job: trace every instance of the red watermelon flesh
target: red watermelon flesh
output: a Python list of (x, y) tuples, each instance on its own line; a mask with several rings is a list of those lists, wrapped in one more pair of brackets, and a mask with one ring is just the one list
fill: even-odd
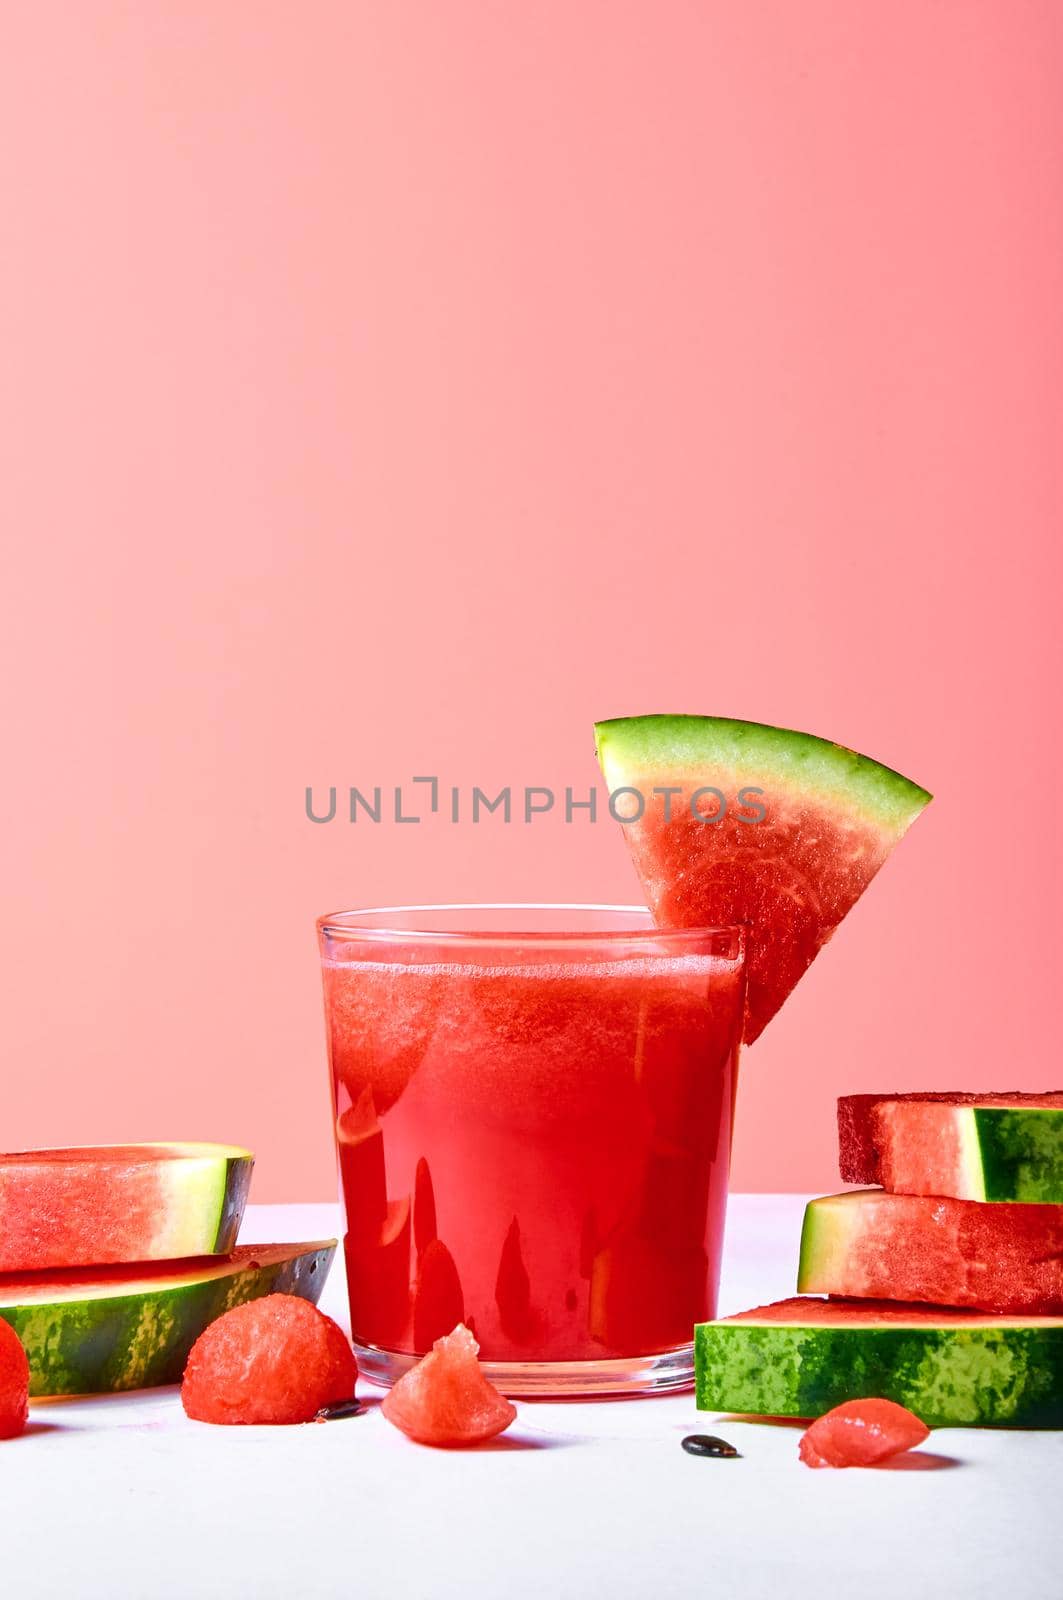
[(30, 1375), (29, 1362), (24, 1348), (16, 1332), (4, 1321), (0, 1319), (0, 1439), (10, 1439), (23, 1432), (28, 1418), (28, 1398)]
[(872, 1466), (923, 1443), (931, 1431), (914, 1413), (893, 1401), (872, 1397), (843, 1402), (814, 1421), (804, 1434), (799, 1444), (799, 1458), (811, 1468), (840, 1468)]
[(902, 1328), (955, 1328), (959, 1329), (1036, 1326), (1038, 1321), (1001, 1317), (996, 1313), (967, 1308), (947, 1307), (895, 1300), (835, 1297), (823, 1298), (799, 1296), (740, 1312), (718, 1320), (716, 1326), (745, 1322), (767, 1326), (786, 1324), (843, 1329), (877, 1328), (892, 1325)]
[(0, 1155), (0, 1272), (9, 1273), (227, 1254), (234, 1246), (254, 1165), (251, 1152), (237, 1147), (202, 1143), (123, 1145), (31, 1151)]
[(209, 1325), (192, 1346), (182, 1383), (181, 1398), (185, 1413), (194, 1420), (225, 1425), (251, 1424), (286, 1425), (310, 1422), (321, 1409), (353, 1398), (358, 1369), (351, 1345), (337, 1324), (304, 1298), (276, 1292), (228, 1310)]
[(1024, 1314), (1057, 1315), (1063, 1313), (1063, 1205), (999, 1204), (861, 1190), (812, 1201), (805, 1210), (798, 1283), (798, 1291), (860, 1298), (901, 1300)]
[(851, 750), (808, 734), (730, 719), (676, 715), (618, 719), (596, 724), (597, 753), (618, 815), (632, 818), (623, 824), (649, 907), (660, 926), (750, 926), (753, 936), (748, 963), (746, 1043), (755, 1040), (931, 797), (928, 792), (890, 769)]

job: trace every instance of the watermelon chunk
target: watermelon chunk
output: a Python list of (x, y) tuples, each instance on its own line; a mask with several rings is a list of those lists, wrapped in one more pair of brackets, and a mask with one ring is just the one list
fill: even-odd
[(37, 1396), (110, 1392), (180, 1382), (192, 1345), (205, 1328), (232, 1306), (278, 1291), (316, 1302), (324, 1284), (336, 1246), (335, 1239), (305, 1244), (238, 1246), (228, 1257), (132, 1266), (11, 1275), (0, 1280), (0, 1319), (12, 1327), (24, 1346), (30, 1365), (30, 1395)]
[(1063, 1203), (1063, 1091), (1044, 1093), (856, 1095), (838, 1099), (840, 1171), (844, 1182), (878, 1184), (894, 1192), (996, 1202)]
[(477, 1359), (479, 1346), (468, 1328), (460, 1324), (452, 1332), (436, 1340), (432, 1350), (397, 1382), (383, 1400), (381, 1409), (386, 1419), (415, 1441), (429, 1445), (453, 1448), (481, 1444), (505, 1430), (516, 1418), (516, 1408), (486, 1379)]
[(353, 1399), (358, 1367), (349, 1340), (337, 1324), (304, 1299), (289, 1294), (273, 1293), (232, 1308), (211, 1323), (195, 1342), (184, 1373), (181, 1394), (184, 1410), (191, 1419), (223, 1425), (255, 1424), (292, 1425), (311, 1421), (321, 1409)]
[(0, 1155), (0, 1272), (21, 1272), (229, 1253), (235, 1243), (249, 1187), (254, 1158), (247, 1149), (201, 1142), (40, 1150)]
[(706, 1411), (812, 1418), (846, 1401), (872, 1396), (889, 1398), (913, 1411), (929, 1426), (1009, 1426), (1033, 1428), (1063, 1428), (1063, 1318), (1000, 1316), (883, 1301), (833, 1300), (797, 1297), (698, 1326), (695, 1331), (697, 1406)]
[(1063, 1314), (1063, 1205), (989, 1204), (947, 1198), (898, 1195), (871, 1188), (813, 1200), (806, 1208), (801, 1243), (798, 1290), (852, 1297), (886, 1298), (1018, 1313)]
[(908, 1409), (890, 1400), (873, 1397), (842, 1403), (815, 1420), (801, 1437), (798, 1454), (802, 1462), (813, 1468), (841, 1468), (874, 1466), (925, 1441), (930, 1431), (924, 1423)]
[(0, 1320), (0, 1439), (11, 1439), (24, 1431), (28, 1416), (29, 1367), (25, 1351), (15, 1331)]
[(748, 963), (746, 1042), (756, 1039), (931, 796), (927, 791), (871, 759), (812, 735), (724, 718), (666, 715), (618, 719), (596, 724), (596, 751), (611, 794), (626, 788), (636, 793), (614, 799), (617, 812), (640, 817), (624, 825), (649, 908), (662, 927), (751, 925), (754, 935)]

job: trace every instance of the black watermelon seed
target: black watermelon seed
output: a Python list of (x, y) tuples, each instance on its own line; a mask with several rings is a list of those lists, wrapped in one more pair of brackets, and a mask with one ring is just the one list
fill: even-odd
[(324, 1422), (354, 1417), (363, 1414), (364, 1409), (355, 1399), (342, 1402), (321, 1408), (313, 1419), (318, 1422)]
[(692, 1455), (719, 1458), (738, 1458), (739, 1453), (734, 1446), (715, 1436), (700, 1434), (685, 1436), (681, 1441), (683, 1449)]

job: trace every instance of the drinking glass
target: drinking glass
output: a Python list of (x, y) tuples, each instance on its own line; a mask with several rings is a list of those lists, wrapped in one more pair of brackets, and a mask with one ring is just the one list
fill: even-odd
[(460, 1321), (474, 1332), (488, 1376), (510, 1395), (634, 1394), (690, 1386), (693, 1324), (714, 1315), (744, 1000), (745, 935), (740, 928), (659, 930), (644, 908), (588, 905), (450, 905), (348, 911), (319, 919), (320, 941), (353, 1339), (363, 1373), (389, 1384)]

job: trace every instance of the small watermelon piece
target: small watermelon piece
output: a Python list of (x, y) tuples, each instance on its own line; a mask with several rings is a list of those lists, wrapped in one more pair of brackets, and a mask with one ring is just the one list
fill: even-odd
[(872, 1466), (907, 1451), (924, 1442), (930, 1431), (920, 1418), (904, 1407), (888, 1399), (868, 1398), (845, 1402), (833, 1408), (811, 1424), (799, 1442), (799, 1455), (802, 1462), (812, 1468), (840, 1468)]
[(209, 1324), (233, 1306), (277, 1291), (316, 1301), (323, 1287), (336, 1246), (335, 1239), (304, 1244), (239, 1246), (227, 1257), (85, 1270), (9, 1275), (0, 1280), (0, 1320), (15, 1330), (29, 1358), (31, 1396), (112, 1392), (180, 1382), (193, 1343)]
[(1063, 1314), (1063, 1205), (985, 1204), (948, 1198), (901, 1195), (870, 1188), (810, 1201), (805, 1210), (798, 1281), (799, 1291), (854, 1297), (885, 1298), (1017, 1313)]
[(0, 1155), (0, 1273), (23, 1272), (229, 1253), (235, 1243), (250, 1183), (253, 1156), (239, 1147), (204, 1143), (159, 1143), (127, 1146), (104, 1146), (32, 1151)]
[(880, 1185), (895, 1192), (994, 1202), (1063, 1204), (1063, 1091), (1040, 1093), (1003, 1092), (990, 1094), (946, 1093), (847, 1096), (838, 1100), (840, 1167), (843, 1182)]
[[(611, 794), (626, 788), (636, 791), (644, 806), (639, 819), (625, 822), (625, 831), (650, 909), (663, 927), (750, 925), (753, 935), (748, 964), (746, 1042), (755, 1040), (931, 797), (927, 791), (869, 758), (815, 736), (759, 724), (714, 717), (657, 715), (607, 721), (596, 724), (596, 751)], [(616, 799), (617, 811), (634, 817), (640, 801), (633, 795)]]
[(394, 1385), (381, 1404), (385, 1418), (413, 1440), (427, 1445), (456, 1448), (481, 1444), (507, 1429), (516, 1417), (516, 1408), (485, 1377), (477, 1359), (479, 1347), (470, 1330), (460, 1323), (452, 1332), (436, 1340), (432, 1350)]
[(337, 1324), (304, 1299), (277, 1292), (233, 1308), (206, 1327), (192, 1348), (183, 1378), (181, 1396), (185, 1413), (192, 1419), (217, 1424), (288, 1425), (310, 1422), (321, 1409), (353, 1398), (358, 1367), (349, 1342)]
[(1063, 1428), (1063, 1318), (1006, 1316), (885, 1301), (793, 1298), (697, 1326), (695, 1333), (697, 1406), (704, 1411), (812, 1418), (844, 1402), (874, 1394), (911, 1409), (929, 1426), (1006, 1426), (1030, 1428)]
[(30, 1375), (28, 1358), (19, 1337), (12, 1328), (0, 1319), (0, 1439), (9, 1439), (17, 1436), (24, 1430), (28, 1417), (28, 1400)]

